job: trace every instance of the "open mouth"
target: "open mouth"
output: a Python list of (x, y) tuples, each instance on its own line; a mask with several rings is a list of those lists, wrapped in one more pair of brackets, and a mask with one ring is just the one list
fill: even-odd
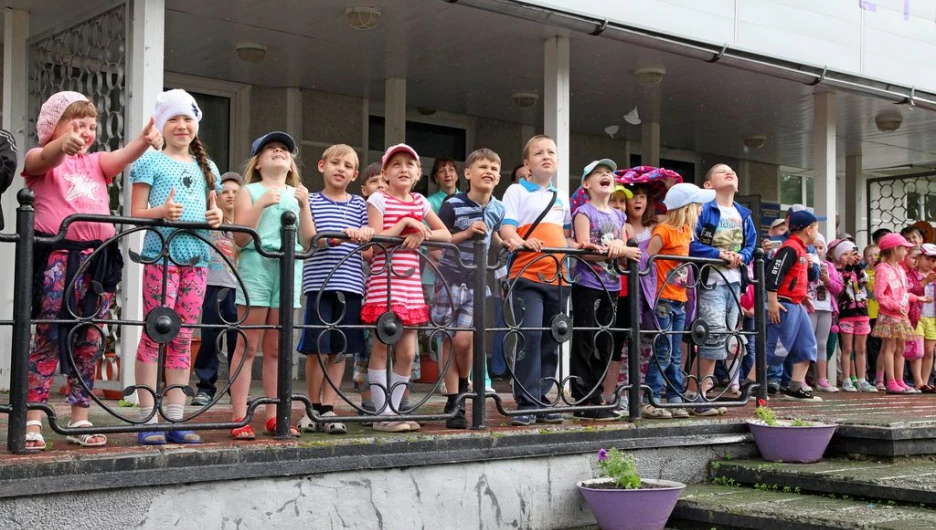
[(599, 185), (603, 187), (607, 187), (611, 185), (613, 180), (609, 177), (602, 177), (599, 181)]
[(489, 175), (484, 175), (483, 177), (482, 175), (481, 181), (489, 183), (493, 183), (494, 181), (494, 177)]

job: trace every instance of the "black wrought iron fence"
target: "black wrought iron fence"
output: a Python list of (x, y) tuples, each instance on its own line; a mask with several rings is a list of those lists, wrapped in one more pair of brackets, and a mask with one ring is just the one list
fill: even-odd
[[(296, 324), (294, 310), (279, 311), (279, 322), (265, 325), (245, 325), (249, 313), (232, 322), (222, 320), (216, 324), (185, 323), (166, 302), (166, 284), (163, 278), (161, 304), (136, 321), (125, 317), (115, 321), (69, 307), (65, 318), (46, 320), (31, 318), (35, 243), (51, 244), (63, 240), (69, 226), (77, 222), (114, 224), (117, 234), (93, 252), (97, 253), (138, 231), (154, 231), (163, 245), (157, 257), (147, 260), (132, 252), (130, 258), (145, 264), (175, 264), (169, 250), (174, 237), (192, 236), (223, 256), (208, 236), (207, 224), (93, 215), (70, 215), (54, 237), (38, 237), (34, 232), (33, 194), (27, 190), (19, 191), (16, 234), (0, 234), (0, 243), (16, 243), (13, 320), (0, 322), (13, 328), (10, 403), (0, 406), (0, 412), (9, 414), (8, 449), (16, 453), (26, 450), (26, 410), (42, 410), (54, 432), (67, 435), (240, 428), (250, 423), (259, 405), (276, 405), (276, 437), (289, 438), (292, 401), (303, 402), (306, 414), (315, 424), (379, 422), (390, 414), (394, 420), (425, 422), (450, 419), (456, 411), (428, 412), (428, 401), (441, 391), (443, 377), (455, 355), (449, 355), (429, 391), (411, 407), (396, 409), (389, 398), (394, 389), (390, 384), (371, 383), (370, 390), (387, 396), (380, 410), (366, 410), (325, 371), (325, 355), (306, 360), (320, 363), (327, 383), (353, 412), (336, 416), (318, 414), (307, 394), (293, 392), (294, 330), (341, 334), (360, 328), (388, 347), (386, 370), (393, 370), (395, 350), (405, 330), (417, 330), (451, 344), (457, 331), (471, 332), (474, 351), (471, 378), (472, 390), (457, 394), (458, 407), (471, 400), (471, 429), (484, 429), (487, 421), (486, 400), (492, 399), (499, 414), (510, 417), (573, 413), (615, 409), (626, 398), (629, 419), (639, 418), (642, 404), (664, 409), (709, 409), (715, 406), (744, 406), (754, 396), (766, 399), (766, 304), (763, 253), (758, 251), (753, 262), (755, 330), (721, 326), (698, 316), (699, 295), (691, 305), (697, 315), (676, 331), (646, 317), (649, 297), (642, 293), (641, 280), (653, 275), (656, 261), (667, 260), (677, 264), (667, 277), (691, 271), (687, 292), (697, 294), (713, 286), (700, 278), (725, 277), (718, 260), (653, 255), (641, 265), (633, 261), (612, 264), (614, 271), (627, 280), (629, 320), (621, 327), (616, 315), (578, 326), (577, 331), (607, 337), (615, 334), (626, 339), (628, 381), (615, 386), (612, 400), (596, 403), (594, 398), (611, 365), (611, 352), (599, 351), (595, 356), (602, 376), (586, 384), (580, 375), (567, 373), (559, 355), (546, 360), (532, 358), (531, 337), (567, 351), (575, 328), (566, 299), (577, 278), (573, 274), (575, 264), (601, 255), (593, 251), (562, 248), (544, 248), (518, 273), (512, 274), (505, 288), (506, 327), (485, 326), (489, 305), (489, 274), (501, 267), (510, 256), (503, 253), (491, 263), (482, 237), (474, 239), (472, 263), (466, 263), (453, 244), (426, 242), (418, 252), (428, 266), (436, 269), (436, 280), (451, 299), (456, 289), (470, 289), (474, 300), (472, 326), (434, 318), (419, 326), (408, 326), (390, 309), (371, 324), (344, 326), (340, 314), (348, 309), (340, 296), (339, 317), (320, 315), (321, 325)], [(150, 418), (133, 418), (88, 392), (97, 405), (118, 420), (119, 424), (77, 428), (61, 422), (49, 404), (27, 402), (31, 329), (36, 324), (62, 324), (70, 326), (68, 360), (74, 366), (73, 337), (77, 330), (114, 326), (139, 326), (159, 347), (157, 386), (129, 384), (123, 393), (150, 393), (156, 405)], [(175, 421), (168, 418), (162, 404), (169, 391), (180, 390), (192, 397), (190, 386), (162, 382), (167, 345), (185, 328), (237, 333), (238, 340), (246, 340), (245, 330), (258, 329), (279, 334), (276, 395), (251, 399), (244, 420), (224, 422), (195, 421), (218, 402), (245, 367), (245, 360), (230, 368), (229, 382), (209, 403)], [(694, 355), (698, 346), (715, 343), (732, 355), (727, 371), (736, 371), (742, 357), (737, 350), (744, 341), (755, 341), (756, 385), (746, 385), (740, 394), (727, 399), (724, 391), (709, 395), (704, 391), (712, 376), (680, 366), (667, 371), (659, 364), (664, 356), (652, 355), (647, 362), (656, 363), (667, 391), (665, 404), (641, 376), (641, 357), (647, 345), (665, 342)], [(348, 239), (344, 233), (317, 233), (308, 252), (296, 252), (297, 218), (287, 211), (282, 218), (282, 250), (270, 252), (255, 244), (258, 253), (279, 263), (280, 307), (293, 307), (295, 264)], [(513, 388), (514, 406), (498, 394), (485, 391), (486, 344), (489, 334), (502, 335), (503, 344), (514, 343), (507, 365)], [(536, 313), (542, 320), (534, 322), (521, 290), (530, 288), (520, 276), (536, 262), (549, 262), (553, 275), (536, 274), (535, 289), (557, 293), (555, 309)], [(306, 300), (312, 311), (336, 274), (355, 254), (378, 252), (390, 257), (400, 251), (401, 237), (378, 237), (356, 247), (328, 272), (323, 288)], [(451, 249), (465, 280), (456, 285), (437, 270), (426, 249)], [(387, 258), (388, 300), (394, 297), (394, 284), (419, 273), (418, 269), (396, 270)], [(248, 234), (256, 244), (260, 237), (254, 230), (237, 226), (221, 226), (218, 230)], [(617, 290), (606, 288), (597, 298), (617, 306)], [(690, 396), (680, 378), (701, 390)], [(78, 273), (66, 287), (66, 296), (74, 292)], [(539, 375), (529, 373), (531, 362), (538, 362)], [(343, 360), (356, 352), (331, 352)], [(740, 292), (728, 303), (737, 304), (736, 313), (740, 310)], [(99, 297), (102, 291), (98, 284), (89, 290)], [(578, 398), (567, 391), (577, 384)], [(157, 228), (175, 229), (165, 236)], [(241, 288), (244, 281), (232, 266)], [(158, 415), (158, 424), (145, 424)], [(441, 341), (429, 340), (432, 349)], [(104, 356), (103, 344), (96, 355)], [(89, 392), (89, 382), (80, 381)]]

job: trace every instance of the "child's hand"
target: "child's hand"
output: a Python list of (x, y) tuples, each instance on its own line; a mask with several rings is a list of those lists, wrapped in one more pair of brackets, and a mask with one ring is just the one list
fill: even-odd
[(533, 251), (540, 252), (544, 246), (544, 242), (537, 238), (529, 238), (523, 242), (523, 247)]
[(344, 231), (351, 241), (360, 244), (368, 241), (374, 236), (374, 230), (368, 226), (366, 226), (359, 229), (351, 228), (345, 229)]
[(770, 322), (778, 325), (781, 323), (781, 319), (780, 312), (784, 312), (788, 311), (782, 306), (779, 301), (768, 301), (768, 317)]
[(162, 208), (161, 217), (162, 217), (171, 221), (177, 221), (181, 218), (184, 208), (182, 204), (174, 201), (175, 189), (173, 186), (165, 202), (161, 207)]
[(62, 149), (65, 154), (71, 156), (79, 153), (84, 147), (85, 143), (79, 133), (79, 123), (77, 120), (72, 122), (73, 131), (65, 134), (63, 137), (62, 145)]
[(474, 221), (465, 231), (469, 233), (473, 236), (477, 234), (484, 235), (487, 233), (487, 227), (485, 223), (481, 221)]
[(413, 250), (419, 248), (423, 241), (425, 241), (426, 237), (424, 232), (415, 232), (407, 235), (402, 244), (402, 247), (406, 249)]
[(363, 226), (359, 231), (361, 235), (361, 239), (358, 243), (363, 243), (367, 242), (371, 240), (375, 234), (375, 230), (368, 226)]
[(631, 247), (625, 245), (623, 250), (621, 252), (620, 257), (625, 258), (632, 261), (639, 261), (642, 255), (642, 250), (638, 247)]
[(309, 199), (309, 192), (307, 188), (301, 183), (295, 188), (295, 197), (300, 206), (301, 209), (310, 208)]
[(223, 212), (217, 205), (216, 198), (216, 194), (214, 190), (209, 192), (208, 203), (208, 209), (205, 214), (206, 220), (211, 228), (216, 228), (222, 224), (223, 218)]
[(815, 309), (812, 300), (809, 296), (808, 296), (803, 299), (803, 303), (802, 305), (806, 308), (807, 312), (811, 313), (815, 311)]
[(754, 318), (754, 312), (753, 308), (743, 308), (742, 306), (742, 312), (745, 318)]
[(620, 257), (626, 248), (626, 244), (621, 240), (614, 240), (607, 246), (607, 251), (608, 257), (612, 259), (616, 259)]
[(270, 189), (260, 197), (257, 202), (264, 208), (266, 208), (272, 205), (279, 203), (281, 199), (281, 195), (279, 190), (275, 189)]
[(155, 127), (155, 120), (152, 116), (150, 120), (141, 133), (141, 138), (150, 146), (157, 150), (160, 150), (163, 144), (163, 135)]
[(934, 300), (933, 299), (932, 297), (923, 297), (923, 298), (918, 301), (923, 304), (930, 303)]

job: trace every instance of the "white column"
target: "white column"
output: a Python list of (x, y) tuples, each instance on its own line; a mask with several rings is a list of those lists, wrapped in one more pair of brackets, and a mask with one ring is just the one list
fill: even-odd
[[(131, 135), (140, 131), (153, 113), (157, 95), (162, 91), (164, 83), (165, 0), (135, 0), (131, 5), (132, 38), (127, 59), (129, 96), (127, 132)], [(142, 281), (142, 266), (129, 260), (126, 249), (130, 248), (138, 252), (142, 247), (142, 233), (138, 232), (123, 240), (126, 244), (124, 253), (125, 269), (121, 290), (123, 318), (130, 320), (142, 320), (143, 314), (141, 285)], [(136, 351), (143, 329), (137, 326), (122, 326), (119, 354), (121, 360), (120, 383), (127, 386), (135, 383), (135, 365)], [(130, 216), (131, 193), (132, 186), (126, 185), (123, 194), (124, 215)], [(125, 399), (136, 402), (136, 394)]]
[(565, 194), (569, 194), (570, 140), (570, 42), (568, 37), (556, 36), (546, 40), (544, 46), (545, 55), (544, 74), (544, 133), (556, 141), (559, 165), (554, 184)]
[(286, 128), (285, 132), (291, 136), (296, 141), (298, 145), (301, 145), (303, 136), (303, 106), (301, 89), (297, 87), (290, 87), (286, 89)]
[(641, 129), (641, 165), (647, 165), (657, 167), (660, 165), (660, 123), (653, 121), (643, 121)]
[(818, 215), (829, 216), (828, 220), (820, 223), (820, 231), (829, 241), (835, 237), (834, 231), (836, 208), (836, 106), (835, 94), (830, 92), (822, 92), (814, 95), (814, 123), (813, 138), (814, 152), (813, 161), (814, 173), (815, 210)]
[[(16, 198), (17, 191), (23, 187), (23, 181), (20, 175), (27, 146), (27, 41), (29, 34), (29, 12), (4, 8), (3, 59), (3, 98), (2, 127), (13, 134), (18, 149), (19, 161), (14, 180), (9, 189), (2, 195), (2, 206), (5, 223), (4, 233), (15, 232), (16, 209), (18, 205)], [(10, 327), (1, 327), (0, 332), (0, 390), (9, 390), (12, 339)], [(13, 297), (13, 281), (0, 282), (0, 319), (12, 319)], [(11, 274), (14, 269), (14, 253), (12, 244), (4, 244), (0, 253), (0, 270), (7, 271)]]
[(385, 144), (384, 149), (392, 145), (405, 142), (406, 108), (406, 79), (400, 78), (389, 78), (385, 80)]
[[(862, 195), (859, 186), (861, 180), (862, 166), (862, 155), (860, 154), (846, 156), (845, 175), (845, 179), (844, 183), (845, 189), (845, 214), (842, 220), (844, 231), (855, 236), (857, 241), (862, 235), (866, 237), (865, 241), (870, 241), (870, 233), (858, 234), (859, 230), (870, 228), (862, 226), (859, 206), (860, 202), (859, 197)], [(861, 249), (865, 246), (861, 244)]]

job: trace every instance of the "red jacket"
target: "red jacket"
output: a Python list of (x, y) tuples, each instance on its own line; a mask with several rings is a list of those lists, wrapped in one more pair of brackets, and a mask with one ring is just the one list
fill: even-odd
[(792, 234), (783, 244), (770, 262), (766, 276), (766, 289), (770, 292), (777, 292), (779, 298), (786, 299), (800, 305), (807, 294), (809, 265), (805, 243), (798, 237)]

